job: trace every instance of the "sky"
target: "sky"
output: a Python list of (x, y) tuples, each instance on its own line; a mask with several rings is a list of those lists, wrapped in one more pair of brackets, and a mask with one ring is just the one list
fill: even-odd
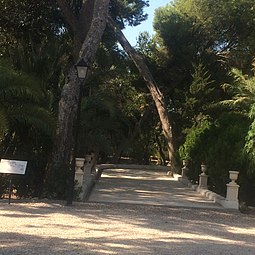
[(148, 15), (148, 19), (138, 26), (134, 27), (128, 27), (123, 31), (125, 35), (129, 41), (132, 46), (135, 46), (136, 42), (136, 38), (138, 38), (140, 32), (148, 31), (151, 36), (153, 33), (153, 28), (152, 24), (153, 22), (154, 10), (159, 7), (164, 6), (172, 1), (170, 0), (149, 0), (150, 7), (144, 8), (144, 13), (147, 13)]

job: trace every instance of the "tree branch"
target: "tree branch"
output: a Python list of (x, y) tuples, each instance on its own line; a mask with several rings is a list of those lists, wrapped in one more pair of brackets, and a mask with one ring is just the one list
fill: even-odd
[(78, 20), (76, 16), (74, 14), (70, 8), (70, 7), (66, 0), (56, 0), (59, 6), (62, 11), (64, 19), (70, 26), (73, 32), (77, 31), (78, 27)]
[(82, 58), (89, 64), (93, 63), (95, 56), (97, 50), (99, 45), (106, 26), (107, 19), (108, 15), (109, 4), (110, 0), (95, 0), (94, 6), (93, 17), (92, 19), (90, 28), (80, 50), (79, 57), (80, 60)]
[(81, 36), (83, 40), (85, 39), (90, 27), (93, 17), (94, 9), (94, 5), (95, 1), (93, 0), (83, 0), (82, 9), (81, 7), (79, 18), (79, 22), (80, 26)]

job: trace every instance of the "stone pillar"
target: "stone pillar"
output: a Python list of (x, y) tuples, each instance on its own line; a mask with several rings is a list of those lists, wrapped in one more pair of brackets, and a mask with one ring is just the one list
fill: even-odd
[(84, 173), (82, 167), (84, 166), (85, 158), (75, 158), (75, 181), (77, 181), (78, 185), (76, 186), (81, 187), (82, 187), (83, 183), (83, 179)]
[(181, 182), (184, 182), (182, 183), (187, 184), (188, 182), (187, 173), (189, 169), (188, 170), (187, 164), (188, 166), (188, 162), (187, 160), (183, 160), (182, 163), (183, 163), (182, 172)]
[(91, 169), (93, 164), (92, 159), (92, 155), (88, 154), (86, 155), (85, 156), (85, 162), (84, 167), (85, 179), (88, 175), (89, 177), (91, 173)]
[(239, 172), (237, 171), (229, 171), (229, 175), (230, 175), (231, 182), (227, 184), (227, 194), (226, 199), (224, 203), (224, 207), (228, 208), (237, 209), (239, 208), (238, 194), (239, 188), (240, 187), (236, 182), (236, 181), (238, 177)]
[(92, 186), (93, 186), (94, 180), (94, 175), (92, 173), (92, 168), (93, 164), (92, 159), (92, 155), (88, 155), (90, 154), (86, 155), (85, 156), (84, 172), (83, 185), (83, 191), (82, 200), (85, 200), (89, 194)]
[(201, 165), (201, 169), (202, 173), (199, 176), (199, 184), (198, 188), (201, 189), (206, 189), (208, 188), (207, 184), (208, 180), (208, 175), (206, 175), (207, 166), (203, 164)]
[(91, 172), (95, 174), (96, 174), (96, 166), (97, 160), (96, 155), (93, 151), (91, 154)]
[(182, 175), (181, 173), (182, 177), (186, 177), (187, 167), (187, 160), (183, 160), (182, 163), (183, 164), (182, 171)]

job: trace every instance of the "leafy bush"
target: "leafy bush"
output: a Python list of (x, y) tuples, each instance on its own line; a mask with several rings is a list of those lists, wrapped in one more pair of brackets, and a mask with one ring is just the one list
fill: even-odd
[(223, 113), (218, 120), (213, 123), (206, 119), (195, 125), (188, 131), (185, 142), (179, 151), (181, 158), (185, 158), (189, 160), (189, 169), (188, 177), (193, 181), (197, 181), (199, 176), (200, 168), (200, 164), (204, 163), (208, 165), (209, 184), (210, 189), (224, 196), (226, 192), (226, 185), (229, 181), (229, 175), (228, 171), (232, 170), (236, 170), (240, 172), (238, 182), (240, 185), (240, 198), (251, 203), (255, 202), (253, 197), (251, 194), (255, 192), (254, 175), (249, 174), (249, 167), (251, 167), (247, 156), (244, 152), (245, 139), (249, 126), (249, 120), (241, 114), (235, 113)]
[(179, 149), (179, 153), (180, 157), (182, 160), (186, 160), (189, 162), (189, 166), (190, 170), (187, 174), (188, 174), (188, 177), (193, 181), (197, 183), (200, 170), (199, 171), (201, 163), (204, 163), (207, 157), (206, 155), (205, 144), (204, 138), (210, 129), (212, 125), (211, 121), (208, 118), (204, 117), (201, 121), (197, 123), (191, 128), (187, 130), (187, 134), (185, 142)]

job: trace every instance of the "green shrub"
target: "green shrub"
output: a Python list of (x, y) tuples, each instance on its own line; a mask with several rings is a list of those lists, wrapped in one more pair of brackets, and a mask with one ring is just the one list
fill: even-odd
[(233, 113), (223, 113), (218, 120), (213, 123), (206, 118), (199, 123), (195, 124), (190, 130), (188, 130), (185, 143), (181, 147), (179, 151), (181, 158), (185, 158), (189, 160), (189, 170), (188, 177), (194, 182), (198, 180), (199, 176), (201, 163), (208, 164), (209, 188), (221, 195), (225, 195), (226, 191), (226, 185), (229, 181), (229, 170), (236, 170), (240, 172), (238, 182), (240, 185), (240, 198), (251, 203), (254, 199), (251, 194), (255, 192), (254, 175), (249, 174), (249, 167), (251, 167), (247, 156), (244, 152), (245, 139), (249, 126), (249, 120), (241, 114)]

